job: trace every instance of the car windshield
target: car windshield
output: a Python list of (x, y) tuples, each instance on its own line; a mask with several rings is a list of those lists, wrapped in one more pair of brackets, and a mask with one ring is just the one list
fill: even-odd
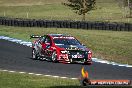
[(78, 40), (74, 39), (61, 38), (57, 38), (53, 40), (56, 46), (57, 45), (81, 45), (81, 44)]

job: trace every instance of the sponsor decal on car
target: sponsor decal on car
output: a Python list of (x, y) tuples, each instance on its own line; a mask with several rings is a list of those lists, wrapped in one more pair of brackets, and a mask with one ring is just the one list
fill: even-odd
[(82, 55), (78, 53), (76, 55), (72, 55), (72, 58), (84, 58), (84, 55)]

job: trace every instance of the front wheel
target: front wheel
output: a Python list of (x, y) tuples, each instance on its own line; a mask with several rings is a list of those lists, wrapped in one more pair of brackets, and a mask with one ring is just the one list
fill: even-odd
[(53, 62), (57, 62), (57, 52), (55, 50), (52, 54), (52, 57), (51, 58)]
[(32, 59), (37, 60), (38, 59), (38, 55), (35, 49), (32, 49)]

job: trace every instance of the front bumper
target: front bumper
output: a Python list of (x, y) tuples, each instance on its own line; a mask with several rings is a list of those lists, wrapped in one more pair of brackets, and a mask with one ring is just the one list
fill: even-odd
[(67, 54), (63, 54), (59, 55), (59, 62), (68, 63), (83, 63), (92, 64), (92, 59), (82, 58), (72, 58)]

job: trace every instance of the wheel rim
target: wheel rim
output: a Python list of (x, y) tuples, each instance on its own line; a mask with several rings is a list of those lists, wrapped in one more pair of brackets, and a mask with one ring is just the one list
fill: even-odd
[(32, 53), (32, 58), (36, 58), (35, 50), (33, 48)]
[(56, 52), (53, 52), (52, 57), (52, 61), (56, 61), (57, 56)]

